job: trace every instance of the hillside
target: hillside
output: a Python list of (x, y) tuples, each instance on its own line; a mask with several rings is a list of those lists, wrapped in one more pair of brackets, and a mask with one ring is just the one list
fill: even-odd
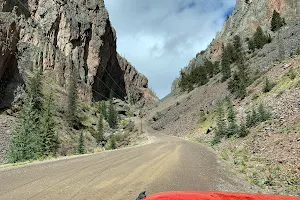
[[(46, 0), (39, 1), (17, 0), (2, 0), (0, 4), (0, 103), (0, 136), (1, 140), (0, 147), (0, 162), (4, 161), (4, 156), (9, 144), (15, 122), (23, 106), (30, 81), (36, 71), (42, 70), (42, 91), (43, 95), (53, 94), (56, 107), (55, 114), (55, 119), (58, 124), (56, 131), (61, 141), (59, 153), (63, 155), (72, 154), (81, 132), (85, 132), (87, 152), (93, 152), (97, 145), (94, 136), (97, 126), (99, 101), (104, 101), (108, 104), (110, 99), (115, 98), (113, 102), (120, 116), (121, 130), (128, 124), (133, 123), (131, 116), (137, 115), (138, 107), (156, 102), (158, 98), (148, 87), (148, 79), (137, 71), (127, 60), (119, 55), (116, 50), (116, 32), (111, 25), (103, 0), (82, 1)], [(72, 73), (76, 74), (76, 79), (79, 107), (79, 116), (83, 118), (79, 130), (68, 127), (65, 119), (68, 97), (68, 90), (71, 86)], [(110, 135), (114, 130), (109, 129), (105, 123), (106, 130)]]
[[(171, 94), (153, 108), (147, 120), (155, 130), (160, 130), (170, 135), (180, 136), (203, 143), (214, 148), (220, 156), (252, 183), (259, 186), (264, 192), (296, 195), (300, 195), (300, 163), (300, 159), (299, 100), (300, 89), (299, 85), (300, 79), (300, 34), (299, 17), (300, 5), (298, 1), (276, 0), (251, 1), (237, 0), (233, 13), (227, 18), (222, 29), (206, 50), (199, 52), (193, 60), (182, 70), (180, 78), (174, 81)], [(270, 118), (245, 127), (248, 131), (242, 137), (239, 131), (234, 132), (233, 135), (229, 135), (230, 119), (228, 118), (231, 106), (227, 106), (227, 102), (233, 102), (233, 114), (236, 121), (236, 127), (246, 123), (248, 116), (261, 105), (271, 114)], [(242, 61), (231, 62), (230, 69), (231, 75), (224, 80), (223, 66), (226, 60), (223, 56), (226, 48), (234, 42), (237, 34), (240, 38), (243, 53)], [(248, 41), (254, 37), (258, 27), (262, 29), (264, 34), (271, 39), (260, 48), (249, 49)], [(246, 82), (245, 94), (240, 98), (228, 88), (231, 83), (241, 79), (238, 85), (233, 86), (238, 88)], [(271, 25), (275, 9), (285, 21), (278, 30), (273, 30)], [(207, 80), (203, 78), (203, 74), (212, 70), (206, 66), (207, 60), (213, 64), (219, 61), (217, 70)], [(219, 136), (219, 123), (223, 123), (224, 127), (223, 133), (228, 136)], [(247, 78), (242, 79), (241, 66), (246, 68)], [(220, 118), (218, 108), (221, 103), (224, 114)], [(266, 89), (266, 82), (272, 83), (270, 88)], [(188, 88), (181, 87), (184, 80)]]

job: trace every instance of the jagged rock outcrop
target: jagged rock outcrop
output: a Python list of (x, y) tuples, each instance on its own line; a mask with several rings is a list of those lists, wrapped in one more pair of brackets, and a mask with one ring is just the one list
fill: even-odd
[(12, 82), (12, 74), (16, 75), (21, 74), (22, 75), (16, 78), (16, 85), (22, 85), (22, 80), (25, 80), (32, 68), (42, 67), (44, 72), (48, 77), (44, 80), (46, 85), (55, 83), (64, 88), (68, 87), (68, 78), (73, 67), (78, 72), (79, 92), (81, 99), (86, 101), (107, 99), (112, 96), (123, 99), (127, 96), (129, 88), (139, 92), (133, 95), (134, 100), (139, 103), (149, 102), (157, 97), (148, 98), (147, 83), (146, 79), (141, 75), (130, 65), (126, 65), (118, 55), (116, 49), (116, 33), (109, 21), (109, 15), (104, 5), (104, 0), (92, 0), (88, 1), (82, 0), (24, 0), (20, 1), (12, 0), (0, 0), (0, 14), (1, 18), (0, 31), (1, 46), (0, 79), (3, 89), (3, 94), (0, 103), (1, 107), (7, 106), (7, 103), (11, 103), (11, 97), (4, 106), (3, 101), (6, 96), (11, 96), (6, 90), (7, 86)]
[[(188, 73), (195, 67), (202, 65), (205, 58), (214, 61), (219, 60), (222, 50), (222, 46), (232, 40), (235, 35), (239, 35), (242, 39), (245, 50), (248, 49), (246, 39), (252, 37), (258, 26), (261, 26), (263, 30), (272, 36), (273, 42), (265, 46), (260, 52), (255, 52), (259, 55), (249, 61), (250, 67), (260, 67), (265, 68), (278, 58), (278, 49), (280, 45), (283, 46), (285, 55), (290, 55), (290, 53), (294, 53), (296, 49), (300, 47), (300, 32), (299, 34), (300, 27), (299, 23), (300, 15), (300, 1), (296, 0), (237, 0), (233, 13), (225, 20), (222, 30), (216, 34), (216, 36), (207, 49), (197, 54), (197, 55), (183, 70)], [(271, 21), (274, 9), (275, 10), (280, 13), (282, 17), (284, 17), (287, 24), (278, 32), (271, 32)], [(180, 79), (174, 81), (172, 87), (172, 91), (178, 91), (178, 83)]]
[(130, 62), (129, 62), (118, 54), (117, 57), (121, 68), (124, 72), (125, 82), (125, 87), (128, 94), (133, 101), (141, 102), (143, 104), (149, 104), (154, 102), (158, 100), (157, 99), (156, 95), (148, 88), (148, 80), (145, 76), (141, 74), (132, 66)]

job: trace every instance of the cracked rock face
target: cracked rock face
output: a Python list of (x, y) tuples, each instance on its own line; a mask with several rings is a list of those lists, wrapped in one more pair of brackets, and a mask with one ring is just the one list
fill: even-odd
[[(128, 95), (129, 88), (140, 92), (132, 97), (139, 103), (149, 102), (157, 98), (143, 99), (147, 97), (147, 79), (136, 71), (132, 65), (127, 65), (120, 56), (116, 53), (116, 33), (110, 23), (108, 13), (102, 0), (24, 0), (20, 1), (12, 0), (0, 0), (1, 20), (0, 29), (1, 33), (0, 37), (2, 50), (1, 53), (2, 58), (0, 64), (0, 78), (1, 82), (10, 82), (5, 74), (21, 74), (20, 78), (16, 81), (20, 85), (22, 79), (26, 79), (26, 72), (33, 68), (42, 67), (44, 72), (47, 76), (47, 81), (53, 83), (53, 82), (66, 89), (68, 85), (68, 79), (71, 69), (75, 69), (78, 75), (79, 93), (82, 100), (90, 101), (95, 100), (102, 100), (112, 96), (123, 99)], [(8, 47), (4, 46), (4, 42), (8, 43)], [(12, 67), (14, 70), (7, 70)], [(4, 84), (4, 88), (8, 84)]]

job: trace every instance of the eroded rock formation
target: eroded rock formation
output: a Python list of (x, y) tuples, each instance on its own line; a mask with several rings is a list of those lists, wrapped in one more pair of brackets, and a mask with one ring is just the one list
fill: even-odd
[[(0, 103), (2, 107), (8, 106), (13, 100), (8, 97), (18, 85), (22, 85), (32, 68), (41, 67), (46, 75), (45, 84), (51, 84), (55, 83), (64, 88), (68, 87), (68, 78), (73, 67), (78, 73), (79, 92), (81, 99), (86, 101), (106, 99), (110, 97), (115, 97), (123, 99), (129, 94), (128, 90), (139, 91), (132, 96), (136, 102), (141, 103), (149, 102), (156, 100), (155, 95), (148, 99), (147, 79), (136, 71), (133, 66), (118, 55), (116, 49), (116, 33), (110, 23), (108, 13), (104, 5), (104, 0), (98, 0), (25, 0), (19, 1), (11, 0), (2, 0), (0, 3), (0, 36), (1, 41), (0, 48), (1, 52), (0, 69), (0, 80), (2, 85)], [(7, 86), (15, 81), (14, 87)], [(3, 101), (7, 98), (7, 102)]]

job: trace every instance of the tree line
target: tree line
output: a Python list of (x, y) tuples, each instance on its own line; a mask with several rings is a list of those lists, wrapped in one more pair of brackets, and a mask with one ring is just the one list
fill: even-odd
[[(13, 131), (13, 136), (11, 140), (9, 148), (7, 152), (7, 161), (12, 163), (38, 159), (57, 155), (60, 144), (58, 133), (58, 124), (55, 118), (57, 110), (54, 99), (54, 95), (52, 91), (47, 94), (43, 93), (42, 74), (42, 67), (38, 71), (32, 72), (33, 75), (28, 78), (26, 85), (26, 93), (23, 107), (19, 114), (16, 125)], [(78, 100), (77, 75), (76, 70), (72, 68), (69, 82), (67, 100), (67, 104), (64, 118), (70, 128), (80, 130), (81, 126)], [(97, 133), (95, 137), (97, 143), (101, 145), (104, 140), (104, 122), (106, 119), (111, 129), (116, 129), (118, 125), (118, 114), (113, 103), (112, 98), (107, 109), (106, 102), (102, 102), (99, 111), (99, 120), (97, 126)], [(81, 154), (85, 153), (84, 136), (83, 132), (80, 131), (77, 144), (76, 153)]]
[(254, 106), (246, 115), (246, 119), (241, 119), (243, 120), (238, 121), (235, 113), (233, 104), (231, 100), (227, 100), (224, 107), (224, 102), (219, 102), (217, 106), (216, 113), (216, 126), (214, 139), (212, 141), (212, 145), (216, 144), (220, 142), (222, 138), (229, 138), (234, 136), (237, 137), (245, 137), (249, 134), (249, 129), (258, 125), (263, 122), (268, 120), (272, 117), (271, 113), (267, 110), (263, 104), (259, 104), (258, 106)]
[[(226, 46), (224, 44), (222, 47), (222, 52), (220, 60), (214, 63), (207, 59), (204, 60), (204, 64), (198, 67), (193, 68), (190, 73), (186, 73), (181, 70), (181, 77), (179, 85), (182, 91), (189, 91), (193, 90), (195, 86), (205, 85), (209, 80), (211, 78), (220, 72), (221, 72), (222, 76), (221, 81), (223, 82), (229, 79), (228, 84), (228, 89), (235, 97), (240, 98), (244, 98), (247, 94), (246, 88), (250, 85), (252, 81), (250, 78), (248, 67), (246, 61), (246, 53), (243, 47), (242, 41), (239, 35), (235, 35), (232, 42), (228, 42)], [(245, 38), (248, 44), (248, 48), (252, 53), (256, 49), (261, 49), (266, 44), (272, 42), (272, 38), (270, 34), (265, 33), (259, 25), (251, 38)], [(274, 10), (273, 15), (271, 22), (271, 30), (276, 31), (286, 24), (284, 18), (281, 17), (279, 13)], [(235, 70), (232, 69), (232, 65), (236, 66)]]

